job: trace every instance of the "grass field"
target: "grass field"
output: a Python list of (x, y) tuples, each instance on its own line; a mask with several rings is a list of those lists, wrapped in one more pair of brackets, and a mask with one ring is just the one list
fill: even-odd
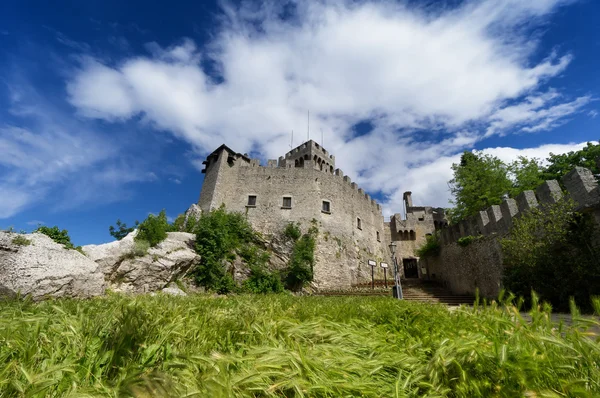
[(427, 396), (431, 397), (522, 396), (600, 396), (600, 341), (585, 330), (587, 320), (575, 321), (573, 328), (553, 325), (545, 312), (533, 311), (531, 322), (523, 321), (514, 307), (465, 308), (449, 311), (446, 307), (398, 301), (388, 298), (350, 297), (295, 297), (286, 295), (221, 297), (199, 296), (182, 297), (150, 296), (127, 297), (113, 295), (86, 301), (69, 300), (41, 302), (13, 301), (0, 303), (0, 397), (106, 396), (284, 397), (382, 397)]

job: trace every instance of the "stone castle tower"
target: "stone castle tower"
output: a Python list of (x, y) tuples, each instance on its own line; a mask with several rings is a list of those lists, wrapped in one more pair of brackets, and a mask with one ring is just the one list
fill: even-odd
[(203, 211), (210, 211), (224, 204), (227, 210), (245, 213), (254, 228), (266, 235), (280, 234), (289, 222), (299, 222), (305, 231), (316, 221), (319, 231), (315, 256), (315, 287), (320, 288), (347, 288), (355, 284), (369, 282), (371, 278), (371, 268), (368, 264), (368, 259), (376, 262), (376, 279), (384, 279), (380, 262), (390, 263), (390, 254), (388, 246), (392, 240), (397, 242), (396, 256), (402, 273), (407, 277), (421, 277), (421, 271), (414, 251), (425, 241), (425, 236), (447, 224), (442, 209), (412, 206), (411, 192), (405, 193), (407, 219), (402, 219), (400, 214), (394, 214), (389, 222), (384, 222), (381, 206), (339, 169), (335, 169), (335, 157), (317, 143), (310, 140), (293, 149), (277, 160), (268, 160), (267, 165), (263, 167), (258, 160), (236, 152), (224, 144), (212, 152), (203, 163), (205, 177), (198, 204)]

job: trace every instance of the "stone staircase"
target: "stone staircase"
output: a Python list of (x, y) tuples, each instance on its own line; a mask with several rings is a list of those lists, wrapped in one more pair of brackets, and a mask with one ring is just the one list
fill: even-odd
[[(457, 306), (462, 304), (471, 305), (475, 302), (475, 297), (470, 295), (455, 295), (438, 283), (431, 281), (416, 279), (406, 279), (402, 281), (402, 288), (404, 299), (408, 301), (416, 301), (432, 303), (439, 303), (453, 306)], [(371, 283), (363, 283), (352, 286), (352, 289), (343, 291), (320, 291), (316, 294), (327, 296), (392, 296), (392, 292), (393, 280), (388, 282), (388, 289), (385, 288), (385, 284), (383, 280), (375, 280), (375, 288), (373, 289)]]

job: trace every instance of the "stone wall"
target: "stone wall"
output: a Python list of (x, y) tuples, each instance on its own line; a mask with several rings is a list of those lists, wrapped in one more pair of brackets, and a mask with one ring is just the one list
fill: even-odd
[(502, 263), (502, 252), (499, 241), (496, 236), (487, 236), (481, 239), (474, 241), (464, 248), (455, 243), (444, 245), (439, 256), (421, 258), (420, 266), (426, 268), (427, 272), (426, 278), (430, 280), (441, 281), (455, 294), (474, 294), (478, 288), (481, 297), (496, 298), (502, 287), (501, 281), (503, 268)]
[[(469, 293), (474, 294), (477, 287), (483, 297), (496, 297), (502, 287), (501, 280), (503, 270), (501, 249), (499, 240), (509, 232), (514, 220), (531, 209), (540, 205), (556, 203), (565, 194), (576, 202), (578, 211), (592, 214), (600, 224), (600, 190), (597, 182), (591, 171), (585, 168), (577, 167), (562, 178), (562, 182), (566, 190), (564, 193), (558, 181), (547, 181), (534, 190), (526, 191), (513, 199), (506, 199), (499, 205), (480, 211), (477, 215), (452, 226), (441, 229), (442, 250), (439, 256), (421, 260), (421, 265), (426, 268), (430, 278), (444, 282), (455, 293), (460, 294)], [(464, 248), (456, 243), (461, 237), (481, 235), (485, 238), (473, 242)]]
[[(304, 233), (316, 221), (319, 232), (317, 242), (314, 286), (318, 288), (348, 288), (353, 284), (371, 281), (371, 268), (366, 264), (369, 259), (388, 262), (389, 252), (386, 239), (390, 233), (386, 232), (380, 205), (354, 183), (338, 169), (333, 171), (316, 169), (312, 160), (306, 161), (302, 167), (275, 167), (271, 161), (268, 167), (260, 166), (259, 162), (231, 151), (225, 148), (210, 155), (207, 160), (206, 177), (203, 185), (199, 204), (203, 211), (209, 211), (223, 204), (230, 211), (243, 212), (255, 229), (266, 235), (280, 235), (289, 222), (299, 222)], [(292, 208), (283, 208), (283, 197), (291, 197)], [(330, 212), (322, 211), (323, 201), (330, 202)], [(256, 205), (248, 206), (249, 195), (256, 196)], [(383, 279), (383, 272), (378, 265), (375, 278)], [(333, 157), (324, 152), (323, 156), (333, 161)], [(360, 229), (357, 225), (360, 218)]]

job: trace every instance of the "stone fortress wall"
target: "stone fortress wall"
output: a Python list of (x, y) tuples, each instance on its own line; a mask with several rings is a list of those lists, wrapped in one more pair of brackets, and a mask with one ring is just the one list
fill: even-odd
[(384, 222), (381, 206), (339, 169), (335, 169), (335, 158), (314, 141), (308, 141), (276, 160), (269, 160), (266, 166), (261, 166), (260, 161), (235, 152), (223, 145), (207, 157), (205, 163), (205, 179), (200, 196), (199, 205), (203, 211), (209, 211), (224, 204), (227, 210), (244, 212), (255, 229), (264, 234), (281, 234), (288, 222), (299, 222), (304, 233), (310, 227), (313, 219), (317, 221), (319, 232), (316, 251), (315, 284), (316, 288), (348, 288), (354, 284), (371, 282), (371, 267), (366, 263), (368, 259), (377, 261), (375, 279), (383, 279), (383, 272), (379, 266), (381, 261), (389, 263), (390, 255), (388, 247), (391, 235), (388, 224)]
[[(474, 294), (477, 288), (483, 297), (496, 297), (502, 288), (502, 255), (499, 239), (508, 233), (515, 219), (531, 209), (541, 205), (555, 203), (563, 197), (563, 192), (558, 182), (553, 180), (545, 182), (535, 190), (525, 191), (513, 199), (505, 199), (501, 205), (491, 206), (470, 218), (450, 227), (444, 227), (441, 231), (442, 250), (439, 257), (423, 259), (421, 266), (426, 269), (430, 278), (443, 281), (455, 294)], [(578, 211), (592, 214), (600, 225), (600, 189), (592, 172), (579, 166), (563, 177), (562, 182), (568, 195), (578, 204)], [(484, 235), (483, 239), (477, 240), (464, 248), (455, 243), (462, 237)]]

